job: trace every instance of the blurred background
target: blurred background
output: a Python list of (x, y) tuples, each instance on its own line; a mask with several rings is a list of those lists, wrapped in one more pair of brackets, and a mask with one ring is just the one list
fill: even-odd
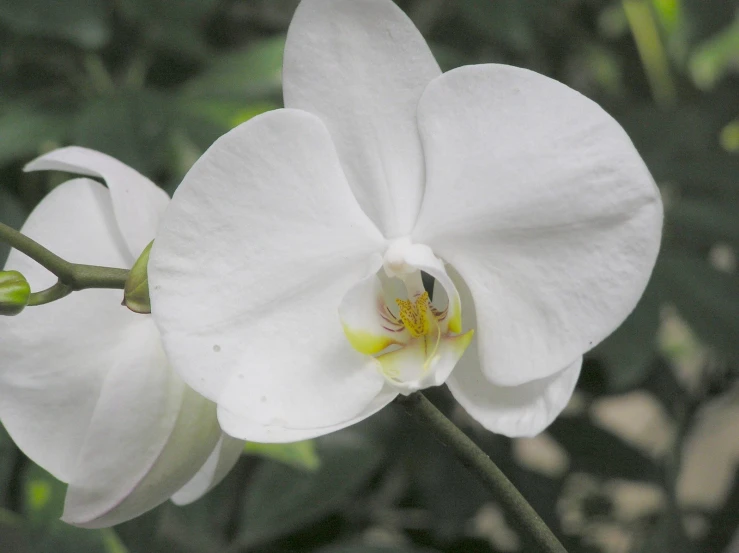
[[(663, 249), (650, 285), (637, 310), (616, 333), (588, 356), (578, 389), (567, 410), (546, 433), (534, 439), (510, 440), (483, 431), (456, 406), (444, 388), (428, 395), (491, 455), (573, 553), (739, 553), (739, 276), (737, 272), (739, 226), (739, 1), (729, 0), (397, 0), (427, 38), (444, 70), (465, 64), (495, 62), (526, 67), (558, 79), (600, 103), (626, 128), (662, 189), (667, 215)], [(111, 154), (153, 179), (171, 194), (194, 160), (223, 132), (257, 114), (281, 106), (280, 73), (284, 35), (297, 1), (291, 0), (0, 0), (0, 221), (18, 228), (40, 199), (69, 175), (21, 172), (24, 164), (39, 154), (66, 144), (86, 146)], [(505, 513), (453, 457), (393, 404), (365, 423), (316, 441), (269, 448), (252, 444), (224, 483), (204, 499), (184, 509), (167, 504), (134, 521), (103, 531), (77, 530), (58, 521), (65, 488), (24, 457), (0, 427), (0, 553), (313, 552), (329, 553), (498, 552), (534, 551), (530, 544), (507, 525)], [(0, 244), (0, 265), (8, 251)]]

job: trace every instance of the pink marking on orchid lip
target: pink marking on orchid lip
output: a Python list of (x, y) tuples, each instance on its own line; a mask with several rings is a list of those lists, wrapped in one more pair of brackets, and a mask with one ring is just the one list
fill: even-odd
[(440, 311), (432, 306), (431, 305), (431, 310), (435, 317), (439, 320), (443, 320), (447, 317), (448, 313), (448, 306), (442, 311)]
[(387, 322), (394, 325), (399, 325), (398, 320), (393, 317), (389, 317), (381, 313), (380, 312), (380, 317)]
[(398, 332), (402, 331), (402, 328), (389, 328), (383, 325), (381, 325), (383, 329), (384, 329), (390, 332)]
[(401, 330), (403, 327), (402, 323), (390, 312), (386, 305), (385, 305), (382, 311), (377, 312), (383, 320), (394, 327), (396, 327)]

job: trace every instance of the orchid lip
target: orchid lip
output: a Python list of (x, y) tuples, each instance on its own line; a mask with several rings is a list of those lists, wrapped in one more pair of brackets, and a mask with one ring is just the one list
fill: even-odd
[[(446, 272), (442, 261), (435, 257), (428, 246), (413, 243), (407, 238), (400, 238), (391, 243), (383, 256), (382, 271), (387, 278), (384, 283), (374, 274), (359, 283), (347, 293), (340, 308), (340, 315), (346, 337), (352, 346), (359, 352), (373, 357), (378, 370), (388, 384), (402, 394), (409, 394), (421, 389), (443, 384), (472, 339), (472, 330), (461, 334), (461, 307), (457, 291)], [(427, 272), (439, 286), (436, 303), (432, 298), (431, 291), (424, 288), (422, 272)]]

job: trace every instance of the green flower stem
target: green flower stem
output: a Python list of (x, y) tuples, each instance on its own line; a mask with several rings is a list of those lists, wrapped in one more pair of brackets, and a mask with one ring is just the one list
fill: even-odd
[(565, 548), (531, 506), (486, 453), (479, 448), (473, 441), (456, 426), (421, 393), (417, 392), (407, 397), (400, 395), (395, 401), (403, 407), (408, 414), (419, 422), (427, 426), (441, 443), (451, 448), (462, 464), (477, 476), (493, 494), (495, 498), (512, 518), (512, 522), (538, 546), (537, 551), (544, 553), (567, 553)]
[(21, 233), (5, 224), (0, 223), (0, 241), (4, 242), (26, 255), (37, 262), (59, 278), (59, 283), (46, 290), (32, 294), (29, 304), (38, 305), (61, 298), (73, 291), (94, 288), (123, 289), (129, 272), (125, 269), (93, 266), (68, 262)]
[(59, 281), (53, 286), (43, 291), (32, 293), (29, 299), (28, 306), (37, 306), (47, 304), (62, 298), (70, 294), (73, 290), (68, 286)]

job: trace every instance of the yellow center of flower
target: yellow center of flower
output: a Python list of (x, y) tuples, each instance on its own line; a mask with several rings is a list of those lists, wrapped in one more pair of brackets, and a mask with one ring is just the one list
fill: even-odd
[(417, 338), (428, 334), (432, 331), (431, 318), (434, 315), (430, 313), (430, 301), (428, 292), (424, 292), (416, 298), (414, 302), (410, 300), (397, 299), (395, 300), (399, 308), (399, 318), (412, 337)]
[[(390, 287), (383, 290), (381, 281), (377, 279), (363, 281), (349, 292), (340, 313), (345, 334), (352, 346), (361, 353), (374, 356), (377, 368), (389, 384), (404, 394), (443, 383), (472, 340), (473, 330), (461, 334), (461, 309), (459, 297), (453, 284), (441, 272), (442, 279), (446, 278), (440, 289), (442, 309), (432, 303), (429, 291), (425, 290), (421, 271), (417, 269), (412, 271), (403, 271), (397, 276), (386, 275), (392, 278), (398, 278), (405, 286), (405, 293), (398, 297), (396, 283), (390, 283)], [(391, 309), (386, 301), (386, 294), (391, 288), (394, 292), (397, 310)], [(357, 311), (349, 311), (346, 306), (352, 306)], [(443, 306), (445, 294), (447, 298), (447, 304)], [(357, 322), (351, 325), (349, 320)]]
[(413, 338), (423, 338), (422, 343), (424, 354), (423, 370), (427, 371), (436, 356), (441, 338), (441, 330), (435, 314), (431, 306), (428, 292), (424, 292), (416, 297), (415, 301), (399, 299), (395, 300), (399, 308), (399, 318), (403, 325), (409, 332)]

